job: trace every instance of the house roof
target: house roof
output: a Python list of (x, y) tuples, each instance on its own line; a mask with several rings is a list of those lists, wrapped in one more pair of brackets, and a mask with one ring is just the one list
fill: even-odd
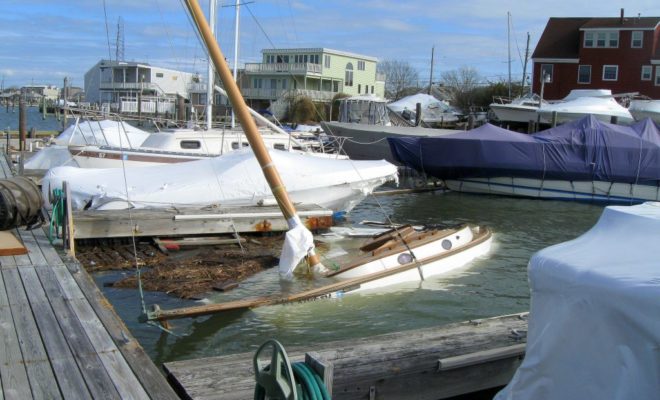
[(564, 18), (558, 18), (554, 17), (549, 19), (542, 35), (532, 55), (534, 59), (544, 58), (563, 59), (577, 59), (579, 55), (580, 41), (579, 37), (581, 30), (599, 29), (607, 29), (616, 28), (629, 30), (636, 29), (655, 29), (660, 23), (660, 17), (648, 17), (616, 18), (588, 18), (584, 17)]

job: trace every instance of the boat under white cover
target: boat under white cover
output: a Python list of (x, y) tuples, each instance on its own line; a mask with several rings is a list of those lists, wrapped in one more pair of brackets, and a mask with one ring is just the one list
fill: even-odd
[(650, 118), (656, 122), (656, 123), (660, 124), (660, 100), (644, 99), (632, 99), (630, 105), (628, 109), (635, 119), (639, 121), (645, 118)]
[(630, 124), (634, 122), (633, 116), (626, 108), (622, 106), (612, 97), (580, 97), (573, 100), (544, 105), (537, 110), (543, 123), (552, 123), (552, 115), (556, 112), (557, 118), (556, 122), (559, 124), (575, 120), (583, 117), (587, 115), (591, 115), (604, 122), (611, 122), (612, 117), (617, 117), (617, 124)]
[(660, 270), (658, 261), (660, 237), (660, 203), (646, 203), (636, 206), (607, 206), (595, 227), (576, 239), (549, 247), (538, 252), (531, 257), (528, 269), (531, 298), (525, 359), (507, 386), (495, 396), (495, 400), (524, 399), (657, 399), (660, 392)]
[[(255, 157), (249, 148), (213, 158), (176, 164), (147, 167), (116, 169), (87, 169), (71, 167), (59, 167), (51, 169), (45, 176), (42, 184), (44, 199), (48, 199), (48, 191), (62, 186), (62, 181), (67, 181), (71, 188), (73, 209), (112, 209), (183, 206), (276, 204), (274, 198)], [(330, 159), (270, 149), (270, 154), (293, 201), (297, 203), (316, 204), (329, 208), (336, 212), (348, 212), (377, 187), (388, 181), (394, 181), (398, 178), (396, 166), (384, 161), (359, 161)]]

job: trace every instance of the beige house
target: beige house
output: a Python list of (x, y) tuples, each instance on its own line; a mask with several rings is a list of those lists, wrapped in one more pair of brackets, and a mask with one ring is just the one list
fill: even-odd
[(376, 72), (378, 60), (373, 57), (324, 48), (298, 48), (294, 49), (262, 49), (263, 58), (261, 63), (246, 63), (241, 83), (241, 89), (245, 99), (253, 103), (260, 102), (265, 106), (291, 92), (308, 96), (313, 100), (321, 102), (330, 101), (336, 93), (345, 93), (351, 95), (372, 94), (382, 97), (384, 92), (385, 77)]

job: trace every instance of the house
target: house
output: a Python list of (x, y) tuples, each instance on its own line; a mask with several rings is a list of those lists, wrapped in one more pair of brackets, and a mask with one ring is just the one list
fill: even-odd
[(638, 93), (656, 99), (660, 99), (660, 17), (625, 17), (623, 9), (619, 18), (550, 18), (533, 54), (533, 90), (536, 94), (541, 92), (542, 81), (541, 76), (546, 76), (543, 86), (545, 99), (554, 100), (563, 98), (573, 89), (610, 89), (614, 93)]
[(262, 49), (262, 63), (246, 63), (241, 82), (241, 91), (248, 102), (252, 103), (254, 107), (266, 107), (272, 102), (280, 98), (287, 93), (303, 94), (318, 102), (328, 102), (338, 93), (345, 93), (351, 95), (365, 94), (384, 95), (384, 76), (376, 72), (378, 60), (373, 57), (324, 48), (295, 48), (291, 49)]
[(109, 103), (113, 110), (121, 112), (137, 112), (137, 99), (139, 94), (143, 101), (141, 112), (150, 113), (173, 113), (178, 96), (189, 100), (191, 93), (206, 90), (198, 74), (191, 73), (151, 66), (149, 63), (102, 60), (85, 73), (84, 82), (86, 101), (98, 104)]
[(59, 93), (58, 87), (51, 85), (29, 85), (21, 87), (20, 91), (22, 96), (30, 102), (37, 102), (44, 98), (47, 100), (54, 100), (58, 99)]

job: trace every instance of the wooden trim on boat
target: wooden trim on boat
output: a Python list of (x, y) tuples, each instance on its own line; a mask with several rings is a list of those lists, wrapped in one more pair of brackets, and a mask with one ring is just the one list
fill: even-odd
[(327, 297), (331, 297), (335, 293), (349, 292), (358, 288), (364, 283), (383, 278), (416, 268), (421, 264), (429, 263), (452, 256), (460, 252), (480, 245), (492, 237), (490, 229), (482, 226), (471, 242), (461, 247), (457, 247), (444, 253), (371, 274), (334, 283), (288, 296), (266, 296), (241, 300), (169, 310), (163, 310), (157, 309), (150, 313), (149, 320), (165, 321), (166, 320), (201, 316), (235, 310), (244, 310), (262, 306), (282, 304), (304, 301)]
[(388, 233), (392, 234), (392, 238), (375, 249), (371, 253), (361, 257), (335, 271), (328, 273), (326, 277), (332, 277), (370, 262), (402, 252), (411, 249), (411, 250), (439, 239), (439, 238), (446, 237), (467, 227), (464, 223), (457, 228), (439, 230), (419, 231), (401, 232), (407, 247), (401, 242), (401, 238), (397, 236), (394, 231), (389, 231), (380, 235), (384, 235)]

